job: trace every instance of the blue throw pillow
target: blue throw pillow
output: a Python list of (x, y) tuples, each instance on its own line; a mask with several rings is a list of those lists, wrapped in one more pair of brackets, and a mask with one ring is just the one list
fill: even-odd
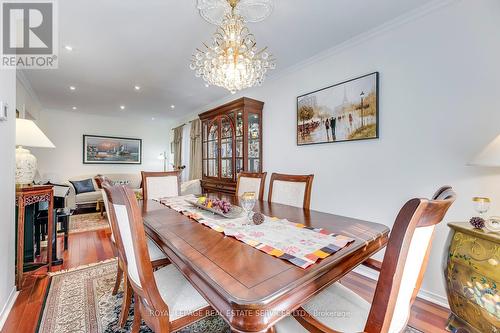
[(94, 192), (95, 190), (92, 180), (93, 179), (84, 179), (86, 180), (74, 181), (70, 181), (74, 187), (75, 189), (76, 194), (78, 194), (90, 192)]

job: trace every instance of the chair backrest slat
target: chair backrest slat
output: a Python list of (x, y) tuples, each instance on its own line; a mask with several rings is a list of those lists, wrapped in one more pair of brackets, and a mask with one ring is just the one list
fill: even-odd
[(255, 192), (259, 199), (259, 200), (263, 200), (264, 193), (264, 189), (267, 172), (259, 173), (242, 172), (238, 174), (236, 190), (236, 195), (239, 196), (246, 192)]
[(456, 197), (451, 187), (443, 187), (434, 195), (433, 200), (421, 199), (413, 199), (407, 202), (399, 212), (390, 235), (368, 319), (364, 331), (369, 333), (387, 332), (396, 333), (404, 329), (408, 320), (411, 306), (421, 285), (430, 254), (431, 244), (434, 236), (435, 226), (441, 222)]
[(143, 196), (144, 200), (159, 200), (160, 198), (169, 197), (179, 196), (181, 192), (180, 188), (181, 184), (181, 171), (159, 172), (149, 172), (141, 171), (142, 178), (142, 182)]
[(310, 209), (311, 192), (314, 175), (290, 175), (273, 173), (271, 177), (268, 199), (269, 202), (279, 203), (307, 209)]

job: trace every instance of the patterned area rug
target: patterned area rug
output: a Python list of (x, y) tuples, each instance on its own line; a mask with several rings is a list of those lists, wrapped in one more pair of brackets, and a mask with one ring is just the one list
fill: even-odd
[[(62, 272), (53, 273), (51, 282), (38, 331), (40, 333), (58, 333), (75, 332), (98, 333), (122, 333), (130, 331), (133, 319), (133, 305), (130, 310), (129, 317), (124, 329), (119, 329), (117, 326), (123, 295), (120, 291), (116, 296), (112, 295), (116, 274), (116, 261), (114, 259), (106, 262)], [(218, 316), (213, 315), (177, 332), (184, 333), (230, 333), (229, 326)], [(148, 333), (152, 332), (144, 323), (139, 332)], [(412, 328), (408, 327), (405, 333), (423, 333)]]
[(74, 215), (70, 217), (70, 228), (69, 226), (70, 233), (77, 233), (97, 230), (109, 228), (108, 220), (105, 212), (103, 217), (101, 217), (100, 213), (91, 213), (89, 214), (84, 214)]

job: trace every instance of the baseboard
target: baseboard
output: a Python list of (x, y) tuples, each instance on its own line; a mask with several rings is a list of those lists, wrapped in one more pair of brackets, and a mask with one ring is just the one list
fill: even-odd
[(17, 291), (15, 286), (14, 286), (5, 305), (1, 311), (0, 314), (0, 331), (2, 331), (3, 325), (4, 325), (11, 310), (18, 296), (19, 292)]
[[(448, 309), (450, 308), (447, 298), (425, 290), (421, 289), (418, 294), (417, 297), (432, 303)], [(373, 280), (378, 280), (378, 273), (364, 266), (359, 266), (352, 271)]]

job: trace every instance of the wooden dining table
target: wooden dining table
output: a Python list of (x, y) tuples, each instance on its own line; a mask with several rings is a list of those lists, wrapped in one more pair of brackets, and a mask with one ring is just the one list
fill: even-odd
[[(146, 232), (161, 248), (171, 261), (230, 326), (233, 332), (270, 332), (274, 324), (292, 311), (298, 308), (323, 289), (335, 282), (386, 245), (388, 238), (389, 229), (384, 225), (351, 218), (264, 201), (257, 201), (254, 210), (268, 216), (282, 218), (308, 226), (317, 227), (353, 238), (354, 242), (332, 255), (319, 261), (305, 269), (298, 267), (287, 261), (274, 257), (244, 243), (211, 229), (156, 201), (149, 200), (141, 202), (142, 214)], [(233, 204), (238, 205), (238, 198), (221, 194), (210, 195), (228, 200)]]

